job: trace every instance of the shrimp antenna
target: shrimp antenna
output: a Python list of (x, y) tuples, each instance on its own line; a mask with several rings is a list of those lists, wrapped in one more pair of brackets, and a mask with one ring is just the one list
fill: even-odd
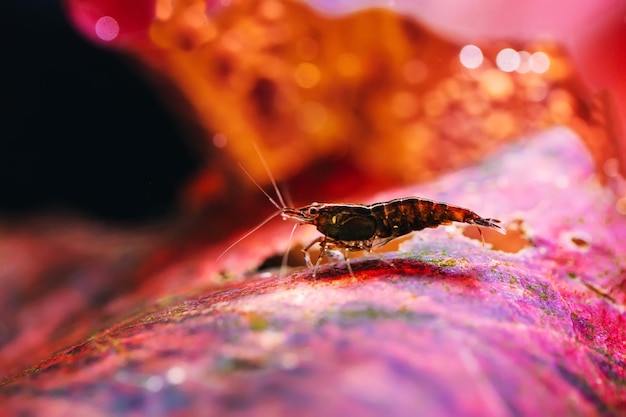
[[(235, 241), (230, 245), (218, 256), (217, 261), (219, 261), (222, 257), (226, 253), (242, 241), (280, 214), (286, 206), (284, 200), (275, 180), (270, 171), (268, 166), (259, 149), (256, 143), (252, 142), (255, 150), (260, 159), (267, 174), (271, 181), (279, 201), (282, 205), (278, 204), (252, 176), (244, 167), (240, 162), (239, 166), (242, 170), (252, 182), (268, 199), (279, 211), (275, 212)], [(291, 235), (292, 237), (295, 227)]]
[[(270, 221), (283, 212), (283, 210), (287, 207), (275, 180), (271, 173), (271, 172), (256, 143), (252, 142), (252, 143), (257, 154), (262, 163), (267, 174), (270, 179), (279, 201), (282, 204), (278, 204), (274, 198), (273, 198), (267, 193), (244, 167), (240, 162), (239, 166), (257, 188), (261, 191), (278, 210), (242, 236), (230, 245), (218, 256), (217, 261), (219, 261), (222, 257), (225, 254), (235, 246), (255, 232)], [(295, 230), (295, 226), (291, 233), (289, 246), (291, 244), (291, 238)], [(282, 261), (284, 262), (286, 258)]]
[[(281, 210), (285, 207), (281, 197), (280, 199), (281, 203), (283, 203), (282, 207), (265, 191), (251, 175), (243, 166), (242, 164), (239, 164), (240, 167), (248, 177), (253, 183), (269, 200), (277, 209)], [(280, 194), (277, 195), (280, 197)], [(277, 214), (279, 213), (274, 213)]]
[(281, 193), (273, 176), (268, 166), (266, 161), (255, 142), (251, 142), (267, 174), (270, 179), (279, 201), (282, 205), (281, 209), (287, 207)]
[(279, 211), (274, 213), (268, 217), (256, 226), (247, 232), (230, 245), (218, 256), (217, 261), (219, 261), (222, 257), (224, 255), (230, 250), (242, 241), (248, 237), (274, 218), (282, 212)]

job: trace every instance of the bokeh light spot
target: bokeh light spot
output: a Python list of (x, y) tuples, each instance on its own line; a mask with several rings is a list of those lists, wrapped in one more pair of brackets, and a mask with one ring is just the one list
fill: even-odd
[(151, 375), (153, 376), (148, 377), (145, 382), (145, 387), (148, 391), (153, 392), (159, 392), (163, 388), (164, 384), (163, 378), (159, 376), (155, 375)]
[(550, 58), (546, 53), (542, 52), (536, 52), (531, 55), (530, 60), (530, 67), (532, 71), (536, 73), (541, 74), (545, 73), (550, 67)]
[(207, 16), (204, 9), (205, 8), (197, 7), (188, 7), (181, 15), (181, 23), (182, 23), (190, 28), (197, 29), (201, 28), (207, 24), (208, 20)]
[(102, 40), (107, 41), (111, 41), (115, 39), (119, 34), (119, 30), (120, 30), (118, 22), (113, 17), (107, 16), (103, 16), (96, 21), (95, 26), (95, 32), (98, 37)]
[(526, 87), (525, 91), (526, 97), (529, 101), (535, 102), (539, 102), (545, 99), (548, 93), (549, 89), (548, 85), (543, 81), (545, 80), (537, 79), (533, 82), (529, 82)]
[(173, 6), (172, 1), (164, 0), (157, 0), (155, 6), (155, 17), (159, 20), (168, 20), (172, 16), (173, 12)]
[(498, 68), (502, 71), (507, 72), (511, 72), (516, 70), (520, 67), (521, 60), (520, 56), (518, 52), (510, 48), (505, 48), (498, 53), (496, 57), (496, 64)]
[(531, 71), (531, 55), (529, 52), (525, 51), (519, 51), (520, 64), (516, 70), (519, 73), (523, 74), (527, 73)]
[(302, 63), (297, 66), (294, 74), (295, 80), (298, 85), (303, 88), (311, 88), (318, 84), (319, 80), (320, 82), (321, 74), (319, 68), (315, 65), (311, 63)]
[(501, 72), (495, 69), (492, 69), (487, 71), (480, 77), (479, 84), (481, 88), (491, 99), (502, 100), (508, 99), (514, 92), (515, 88), (514, 84), (509, 75)]
[(182, 367), (178, 366), (172, 366), (166, 373), (166, 377), (167, 381), (171, 384), (177, 385), (183, 383), (186, 378), (186, 372)]
[(548, 108), (551, 118), (557, 123), (563, 123), (565, 124), (569, 122), (573, 116), (573, 110), (572, 97), (568, 91), (561, 89), (554, 89), (547, 98), (548, 102)]
[(475, 45), (470, 44), (464, 46), (459, 53), (459, 57), (461, 64), (465, 67), (469, 69), (474, 69), (479, 67), (482, 63), (484, 58), (481, 49)]
[(227, 136), (221, 133), (216, 133), (213, 137), (213, 143), (215, 147), (220, 148), (224, 148), (227, 144), (228, 140)]

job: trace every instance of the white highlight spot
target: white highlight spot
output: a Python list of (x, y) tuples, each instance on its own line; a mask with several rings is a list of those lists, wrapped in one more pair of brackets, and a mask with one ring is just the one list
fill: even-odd
[(164, 384), (164, 383), (163, 379), (159, 376), (154, 375), (149, 377), (148, 377), (146, 381), (145, 382), (145, 387), (148, 391), (153, 392), (158, 392), (163, 388)]
[(98, 37), (99, 38), (105, 41), (111, 41), (115, 39), (119, 34), (119, 25), (117, 21), (112, 17), (108, 16), (104, 16), (97, 20), (95, 27), (95, 32)]
[(459, 57), (461, 64), (465, 67), (469, 69), (473, 69), (477, 68), (482, 64), (484, 57), (482, 52), (480, 48), (475, 45), (470, 44), (464, 46), (459, 53)]
[(167, 370), (166, 375), (166, 379), (169, 383), (174, 385), (178, 385), (182, 383), (186, 380), (186, 372), (182, 367), (178, 366), (174, 366)]
[(501, 71), (508, 72), (516, 71), (519, 67), (521, 62), (521, 58), (518, 52), (510, 48), (505, 48), (498, 53), (496, 57), (496, 65)]
[(531, 55), (529, 52), (525, 51), (520, 51), (518, 52), (520, 59), (520, 64), (516, 70), (519, 73), (523, 74), (527, 73), (531, 71)]
[(550, 58), (546, 53), (542, 52), (536, 52), (531, 55), (530, 60), (530, 67), (533, 72), (540, 74), (544, 73), (549, 70), (550, 64)]

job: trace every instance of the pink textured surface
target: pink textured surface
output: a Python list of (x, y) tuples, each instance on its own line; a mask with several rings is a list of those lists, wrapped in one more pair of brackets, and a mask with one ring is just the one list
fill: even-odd
[[(342, 264), (322, 266), (316, 281), (305, 268), (282, 277), (266, 273), (201, 295), (161, 303), (39, 363), (0, 387), (2, 412), (54, 416), (83, 415), (236, 415), (485, 416), (618, 416), (626, 414), (626, 343), (625, 286), (626, 220), (615, 211), (612, 193), (595, 181), (591, 159), (576, 137), (564, 129), (554, 129), (491, 157), (482, 164), (448, 176), (428, 185), (376, 195), (375, 200), (414, 193), (468, 207), (482, 215), (498, 217), (509, 224), (520, 224), (530, 243), (518, 253), (502, 252), (463, 236), (458, 226), (420, 232), (401, 245), (401, 251), (381, 254), (392, 266), (373, 255), (353, 260), (355, 278), (348, 275)], [(261, 245), (277, 232), (269, 226), (251, 239), (259, 248), (239, 264), (240, 270), (257, 263), (273, 249)], [(223, 268), (209, 254), (196, 269), (209, 278)], [(183, 267), (170, 269), (169, 281), (179, 280)]]

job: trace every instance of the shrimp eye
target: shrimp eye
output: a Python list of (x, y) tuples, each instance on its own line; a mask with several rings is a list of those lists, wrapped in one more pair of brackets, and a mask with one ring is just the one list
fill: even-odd
[(319, 209), (316, 207), (310, 207), (308, 210), (308, 214), (311, 215), (317, 215), (319, 213)]

